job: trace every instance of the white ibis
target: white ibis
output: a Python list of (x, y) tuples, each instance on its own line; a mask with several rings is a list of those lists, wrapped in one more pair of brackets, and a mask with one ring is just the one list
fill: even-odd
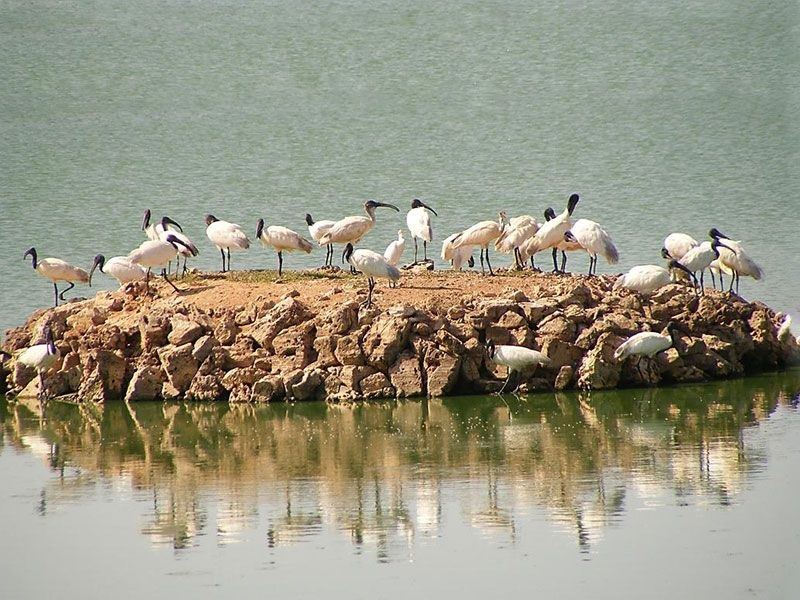
[(160, 239), (161, 235), (168, 231), (184, 232), (182, 228), (177, 222), (166, 216), (162, 217), (162, 221), (151, 223), (151, 213), (150, 209), (146, 209), (144, 213), (141, 229), (145, 234), (148, 239), (152, 241)]
[[(700, 274), (699, 284), (701, 293), (703, 292), (704, 280), (704, 272), (715, 260), (720, 258), (720, 247), (731, 249), (718, 239), (715, 239), (711, 242), (705, 241), (686, 252), (678, 262), (696, 275), (699, 270)], [(665, 247), (662, 251), (662, 255), (668, 257), (667, 249)]]
[[(314, 221), (311, 214), (306, 213), (305, 219), (308, 226), (308, 230), (310, 235), (315, 242), (319, 243), (320, 239), (335, 223), (335, 221), (329, 220)], [(333, 244), (326, 244), (326, 258), (324, 266), (332, 266), (333, 252)]]
[(736, 294), (739, 295), (739, 283), (741, 275), (752, 277), (755, 280), (761, 280), (764, 276), (764, 270), (748, 255), (740, 241), (733, 240), (714, 227), (708, 234), (713, 238), (719, 240), (724, 243), (723, 250), (720, 250), (719, 260), (721, 264), (727, 267), (733, 273), (729, 290), (732, 293), (735, 282), (736, 289)]
[(95, 269), (114, 278), (122, 285), (130, 282), (144, 280), (147, 276), (147, 270), (138, 264), (131, 261), (128, 257), (122, 256), (116, 256), (106, 260), (103, 254), (98, 254), (95, 258), (94, 263), (89, 273), (90, 282)]
[[(31, 257), (33, 269), (42, 276), (52, 281), (54, 288), (54, 306), (58, 306), (59, 297), (64, 302), (64, 294), (75, 286), (75, 283), (89, 283), (89, 273), (83, 269), (70, 264), (60, 259), (54, 258), (47, 258), (38, 260), (36, 248), (32, 247), (25, 252), (23, 258)], [(66, 281), (70, 285), (59, 293), (57, 285), (57, 281)]]
[(509, 224), (502, 234), (495, 242), (495, 250), (505, 254), (514, 252), (515, 266), (521, 270), (524, 266), (520, 249), (525, 242), (535, 235), (539, 228), (539, 225), (535, 218), (529, 215), (523, 215), (509, 219)]
[[(187, 273), (187, 262), (189, 257), (196, 257), (199, 253), (199, 249), (187, 235), (183, 233), (182, 227), (178, 223), (167, 216), (163, 216), (161, 222), (155, 225), (146, 225), (149, 220), (150, 213), (149, 209), (145, 213), (145, 219), (143, 222), (143, 228), (149, 239), (153, 240), (157, 239), (164, 240), (168, 234), (173, 235), (182, 242), (178, 251), (178, 256), (184, 256), (184, 261), (182, 274)], [(180, 266), (180, 260), (178, 259), (178, 269)]]
[[(614, 354), (614, 358), (619, 361), (624, 361), (627, 357), (632, 356), (652, 358), (657, 354), (675, 346), (675, 342), (674, 338), (675, 324), (670, 322), (665, 329), (666, 333), (646, 332), (641, 332), (630, 337), (617, 348)], [(641, 371), (639, 358), (636, 365), (643, 383), (645, 379)]]
[(504, 384), (498, 394), (502, 393), (508, 384), (512, 376), (515, 371), (521, 371), (529, 367), (537, 365), (542, 365), (546, 366), (552, 363), (549, 357), (541, 352), (520, 346), (508, 345), (497, 345), (490, 339), (486, 344), (489, 357), (494, 363), (508, 367), (508, 376)]
[(578, 219), (565, 234), (565, 241), (579, 244), (590, 256), (589, 275), (596, 274), (598, 255), (602, 255), (610, 265), (616, 264), (619, 259), (619, 255), (611, 237), (598, 223), (587, 219)]
[(413, 239), (415, 247), (414, 264), (418, 264), (418, 238), (423, 240), (424, 257), (424, 261), (427, 262), (427, 243), (431, 243), (433, 234), (431, 222), (430, 212), (438, 216), (435, 210), (420, 200), (421, 199), (412, 199), (411, 208), (407, 214), (407, 225)]
[(651, 294), (662, 287), (671, 283), (671, 278), (670, 273), (672, 269), (677, 269), (687, 273), (694, 281), (694, 275), (685, 267), (673, 259), (669, 263), (667, 268), (656, 265), (642, 265), (631, 268), (627, 273), (620, 276), (615, 282), (613, 287), (614, 289), (625, 288), (644, 294)]
[(391, 242), (387, 247), (384, 253), (384, 257), (390, 265), (397, 266), (405, 250), (405, 242), (403, 230), (398, 230), (398, 239)]
[(374, 200), (370, 200), (364, 203), (364, 209), (368, 216), (349, 216), (335, 222), (333, 226), (325, 233), (321, 236), (318, 242), (321, 245), (333, 243), (354, 244), (361, 240), (373, 227), (375, 223), (375, 209), (378, 207), (384, 207), (391, 208), (398, 212), (400, 210), (395, 206), (390, 204), (379, 202)]
[(36, 370), (39, 380), (39, 384), (40, 394), (46, 398), (43, 374), (51, 368), (56, 363), (61, 354), (54, 344), (50, 327), (46, 325), (45, 330), (45, 341), (44, 343), (31, 346), (24, 350), (16, 356), (16, 361)]
[[(250, 246), (250, 241), (240, 225), (217, 219), (214, 215), (209, 214), (204, 218), (207, 225), (206, 233), (211, 242), (219, 249), (223, 259), (222, 272), (230, 271), (230, 254), (231, 250), (247, 250)], [(225, 250), (227, 250), (227, 270), (225, 259)]]
[(485, 253), (490, 275), (494, 275), (489, 259), (489, 255), (488, 246), (498, 238), (503, 232), (508, 223), (506, 212), (502, 211), (498, 214), (498, 221), (482, 221), (472, 226), (466, 230), (456, 235), (451, 244), (455, 250), (463, 246), (478, 246), (482, 249), (480, 257), (482, 269), (482, 273), (485, 274), (484, 263), (484, 255)]
[[(560, 271), (557, 262), (557, 251), (559, 246), (565, 242), (564, 235), (570, 228), (571, 224), (571, 216), (580, 199), (578, 194), (573, 194), (569, 197), (566, 209), (560, 214), (546, 221), (538, 230), (530, 241), (531, 245), (535, 248), (537, 252), (552, 248), (553, 252), (554, 272), (563, 272), (566, 265), (566, 254), (562, 254), (562, 266)], [(531, 255), (536, 253), (532, 251)]]
[(399, 280), (401, 274), (398, 268), (388, 263), (386, 259), (378, 253), (367, 249), (362, 249), (354, 250), (353, 245), (349, 242), (345, 247), (342, 257), (342, 261), (347, 261), (355, 270), (368, 276), (368, 298), (362, 305), (369, 308), (372, 304), (372, 294), (376, 283), (375, 277), (387, 278), (390, 282), (395, 282)]
[(670, 259), (679, 260), (691, 249), (698, 246), (699, 244), (697, 240), (687, 234), (681, 233), (671, 233), (665, 238), (663, 248), (669, 256)]
[(474, 268), (474, 260), (472, 256), (473, 252), (473, 246), (469, 245), (463, 245), (456, 249), (453, 245), (454, 240), (464, 232), (452, 234), (443, 241), (441, 255), (442, 260), (451, 263), (453, 270), (460, 271), (465, 263)]
[(162, 278), (177, 292), (181, 291), (168, 279), (165, 268), (163, 269), (167, 263), (176, 258), (180, 247), (185, 246), (184, 242), (180, 241), (174, 234), (170, 233), (162, 240), (151, 240), (144, 242), (136, 249), (129, 253), (128, 258), (131, 262), (146, 268), (146, 273), (145, 278), (146, 284), (149, 290), (149, 278), (150, 270), (155, 267), (162, 267)]
[(265, 228), (263, 219), (258, 219), (257, 226), (256, 236), (264, 246), (270, 246), (276, 250), (279, 258), (279, 267), (278, 276), (282, 276), (282, 265), (283, 261), (282, 254), (285, 251), (290, 252), (298, 250), (302, 251), (306, 253), (310, 253), (313, 247), (311, 243), (296, 232), (285, 227), (273, 225)]

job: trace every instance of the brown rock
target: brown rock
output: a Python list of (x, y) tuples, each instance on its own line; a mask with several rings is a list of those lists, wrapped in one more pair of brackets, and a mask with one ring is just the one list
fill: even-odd
[(239, 386), (244, 385), (252, 386), (257, 380), (263, 376), (262, 372), (252, 367), (245, 367), (241, 368), (234, 368), (227, 372), (222, 378), (221, 384), (226, 390), (230, 391)]
[(425, 353), (424, 362), (424, 368), (427, 375), (427, 392), (429, 396), (437, 397), (447, 395), (454, 387), (458, 379), (461, 366), (461, 362), (460, 358), (445, 352), (436, 347), (432, 347)]
[(233, 344), (239, 331), (235, 321), (235, 317), (227, 313), (217, 324), (214, 330), (214, 337), (221, 345), (225, 346)]
[(356, 334), (351, 334), (340, 337), (337, 341), (334, 353), (335, 357), (341, 365), (363, 365), (365, 359)]
[(555, 381), (554, 388), (558, 391), (564, 390), (569, 388), (572, 382), (574, 375), (574, 368), (570, 365), (565, 365), (560, 368)]
[(186, 391), (186, 398), (189, 400), (203, 400), (208, 401), (220, 399), (225, 391), (219, 383), (219, 375), (198, 375), (192, 379), (192, 383)]
[(527, 327), (527, 320), (517, 313), (512, 311), (508, 311), (502, 316), (498, 322), (498, 327), (509, 329), (515, 329), (523, 327)]
[(367, 362), (380, 370), (386, 370), (408, 343), (411, 329), (411, 321), (407, 319), (381, 315), (370, 327), (362, 342), (362, 346)]
[(193, 343), (203, 335), (203, 329), (200, 325), (193, 321), (187, 320), (183, 318), (174, 317), (171, 321), (171, 330), (167, 337), (168, 341), (175, 346), (180, 346), (187, 343)]
[(323, 386), (323, 375), (321, 371), (317, 369), (313, 369), (304, 372), (300, 381), (291, 386), (292, 396), (297, 400), (302, 401), (315, 399)]
[(252, 385), (251, 398), (253, 402), (268, 402), (282, 398), (284, 394), (284, 384), (283, 379), (279, 376), (272, 375), (270, 376), (265, 376), (259, 379)]
[(199, 366), (192, 354), (193, 346), (188, 343), (178, 347), (170, 346), (165, 347), (158, 350), (158, 355), (163, 369), (167, 376), (169, 384), (180, 394), (188, 388), (198, 370)]
[(126, 368), (126, 362), (121, 356), (106, 350), (92, 350), (84, 367), (84, 375), (77, 396), (84, 401), (104, 402), (108, 400), (121, 398)]
[(361, 379), (360, 384), (360, 391), (362, 396), (367, 399), (374, 399), (394, 397), (395, 391), (386, 375), (380, 372), (376, 372)]
[(612, 332), (606, 332), (601, 335), (595, 347), (584, 356), (578, 372), (578, 387), (591, 390), (604, 389), (618, 386), (622, 366), (613, 357), (614, 350), (625, 340)]
[(139, 329), (142, 348), (147, 350), (164, 346), (167, 342), (167, 338), (169, 331), (169, 323), (163, 316), (151, 318), (144, 314), (139, 322)]
[(404, 397), (423, 396), (422, 377), (419, 358), (411, 353), (407, 352), (400, 355), (395, 362), (389, 369), (389, 374), (392, 386), (396, 389), (397, 396)]
[(153, 400), (157, 398), (161, 391), (164, 380), (164, 374), (160, 369), (150, 366), (144, 366), (135, 371), (129, 383), (124, 397), (125, 401)]
[(311, 319), (313, 316), (307, 307), (295, 298), (290, 297), (282, 300), (269, 310), (265, 316), (255, 322), (248, 328), (248, 332), (259, 345), (274, 352), (272, 341), (278, 333), (290, 327)]
[(199, 363), (205, 361), (213, 349), (215, 347), (219, 345), (219, 343), (213, 336), (205, 335), (196, 340), (193, 347), (192, 356)]

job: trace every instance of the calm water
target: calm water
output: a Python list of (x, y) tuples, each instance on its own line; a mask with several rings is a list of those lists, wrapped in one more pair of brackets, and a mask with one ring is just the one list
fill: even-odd
[[(204, 213), (241, 223), (254, 233), (257, 217), (303, 231), (305, 211), (323, 219), (358, 213), (368, 197), (406, 206), (417, 195), (438, 209), (435, 239), (504, 210), (537, 214), (576, 191), (584, 197), (575, 215), (600, 220), (613, 235), (623, 256), (617, 270), (658, 261), (662, 239), (676, 229), (701, 237), (713, 225), (742, 240), (768, 273), (765, 283), (744, 282), (743, 294), (799, 316), (796, 228), (800, 186), (800, 7), (789, 1), (605, 2), (301, 2), (0, 0), (0, 274), (0, 329), (19, 324), (32, 309), (50, 304), (50, 287), (21, 260), (28, 247), (87, 266), (95, 254), (122, 255), (141, 242), (140, 219), (145, 207), (179, 220), (203, 250), (194, 266), (216, 270), (220, 261), (204, 236)], [(795, 525), (800, 445), (796, 373), (716, 386), (593, 396), (591, 400), (544, 396), (511, 402), (479, 398), (341, 408), (320, 405), (260, 407), (146, 404), (95, 409), (55, 406), (41, 419), (20, 407), (2, 406), (0, 595), (11, 598), (53, 594), (119, 596), (274, 592), (284, 597), (508, 596), (535, 593), (564, 597), (791, 597), (800, 584), (794, 565), (800, 543)], [(406, 220), (385, 210), (364, 245), (381, 250)], [(257, 247), (233, 260), (234, 268), (275, 268), (275, 255)], [(291, 256), (287, 266), (314, 266), (324, 258)], [(571, 267), (585, 270), (586, 257), (576, 257)]]
[(502, 399), (479, 397), (341, 407), (319, 403), (254, 407), (200, 404), (116, 403), (100, 408), (53, 404), (41, 416), (23, 406), (0, 403), (0, 510), (4, 517), (0, 564), (4, 597), (83, 597), (88, 585), (92, 597), (146, 597), (255, 595), (269, 589), (280, 597), (380, 598), (438, 597), (493, 598), (528, 593), (563, 598), (794, 598), (800, 581), (796, 568), (800, 531), (796, 526), (797, 458), (800, 451), (800, 371), (778, 376), (674, 389)]

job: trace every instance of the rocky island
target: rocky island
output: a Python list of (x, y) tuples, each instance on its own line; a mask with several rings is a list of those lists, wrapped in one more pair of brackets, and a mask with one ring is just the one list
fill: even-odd
[[(326, 399), (332, 401), (495, 392), (500, 389), (507, 370), (494, 364), (487, 355), (485, 341), (526, 346), (544, 352), (552, 363), (521, 374), (521, 392), (642, 386), (718, 379), (785, 368), (800, 361), (798, 343), (783, 325), (784, 317), (763, 304), (709, 289), (701, 297), (689, 286), (670, 284), (649, 297), (613, 287), (615, 277), (504, 272), (493, 277), (451, 272), (406, 272), (397, 288), (376, 287), (374, 307), (360, 307), (366, 293), (365, 279), (338, 272), (308, 271), (277, 278), (273, 272), (194, 274), (182, 282), (180, 295), (162, 283), (152, 284), (148, 295), (142, 282), (32, 314), (24, 325), (7, 331), (2, 349), (12, 357), (4, 363), (0, 378), (10, 394), (59, 396), (81, 401), (173, 399), (244, 402)], [(676, 325), (675, 346), (651, 359), (614, 360), (614, 350), (629, 336), (645, 330), (660, 331), (671, 321)], [(60, 355), (40, 391), (37, 373), (12, 358), (21, 349), (41, 341), (48, 326)]]

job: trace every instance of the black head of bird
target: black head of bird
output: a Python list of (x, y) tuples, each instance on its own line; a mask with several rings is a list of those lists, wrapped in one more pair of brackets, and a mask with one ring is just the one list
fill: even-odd
[(141, 230), (144, 231), (149, 225), (151, 217), (151, 213), (150, 209), (146, 209), (144, 212)]
[(495, 342), (491, 339), (487, 339), (485, 346), (486, 346), (487, 353), (489, 357), (489, 358), (493, 358), (495, 354), (496, 348)]
[(724, 234), (719, 230), (716, 228), (712, 228), (709, 232), (709, 236), (712, 238), (717, 239), (721, 238), (726, 239), (731, 239), (730, 237)]
[(434, 214), (434, 215), (438, 216), (438, 213), (432, 208), (423, 202), (419, 199), (416, 198), (412, 200), (411, 207), (412, 209), (419, 208), (424, 208), (428, 210)]
[(306, 213), (305, 218), (305, 220), (308, 226), (310, 226), (314, 225), (314, 221), (312, 217), (309, 213)]
[(30, 256), (32, 259), (32, 266), (35, 270), (37, 266), (37, 252), (35, 248), (31, 247), (24, 253), (23, 258), (25, 260)]
[(711, 244), (711, 247), (716, 257), (719, 258), (720, 254), (719, 247), (723, 247), (727, 249), (736, 254), (736, 251), (732, 248), (724, 243), (718, 238), (714, 238)]
[(670, 270), (675, 269), (681, 270), (687, 273), (694, 280), (694, 275), (691, 270), (686, 267), (676, 260), (669, 260), (668, 267)]
[(556, 215), (555, 211), (552, 207), (548, 207), (544, 212), (544, 216), (546, 221), (552, 220)]
[(215, 216), (211, 214), (207, 214), (205, 217), (205, 222), (207, 225), (211, 225), (213, 223), (218, 221), (218, 220)]
[(572, 194), (568, 200), (567, 208), (569, 215), (573, 214), (575, 208), (579, 201), (579, 194)]
[(564, 239), (568, 242), (577, 243), (577, 240), (570, 230), (564, 233)]
[(262, 233), (264, 228), (264, 220), (263, 218), (259, 218), (257, 223), (256, 238), (261, 238)]
[(400, 212), (399, 208), (391, 204), (381, 202), (374, 200), (369, 200), (365, 202), (364, 206), (366, 210), (373, 210), (378, 207), (384, 207), (391, 208), (398, 212)]
[(171, 244), (175, 250), (180, 252), (182, 250), (178, 247), (181, 246), (191, 252), (193, 251), (188, 245), (173, 234), (168, 234), (165, 239), (165, 241)]
[(174, 225), (176, 229), (177, 229), (181, 232), (183, 232), (181, 225), (166, 215), (162, 217), (161, 225), (163, 230), (167, 231), (169, 225)]
[(661, 251), (661, 255), (664, 259), (668, 260), (672, 260), (672, 256), (670, 254), (667, 248), (663, 247), (662, 247)]
[(92, 268), (90, 269), (89, 276), (89, 285), (91, 286), (92, 277), (94, 272), (96, 269), (103, 273), (104, 273), (103, 268), (106, 260), (103, 254), (97, 254), (94, 259)]

